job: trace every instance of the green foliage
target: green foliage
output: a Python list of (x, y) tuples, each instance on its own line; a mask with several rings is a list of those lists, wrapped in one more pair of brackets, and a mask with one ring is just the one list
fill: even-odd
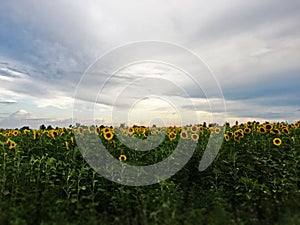
[[(236, 138), (232, 136), (228, 141), (224, 141), (221, 149), (216, 159), (208, 169), (202, 172), (198, 171), (199, 162), (203, 154), (211, 131), (205, 128), (199, 138), (195, 153), (188, 163), (174, 176), (157, 184), (141, 187), (124, 186), (105, 179), (95, 172), (86, 162), (79, 151), (75, 141), (72, 129), (63, 128), (54, 130), (41, 129), (36, 131), (24, 129), (15, 136), (12, 131), (2, 129), (0, 137), (0, 224), (16, 225), (37, 224), (47, 225), (62, 224), (119, 224), (138, 225), (164, 224), (168, 225), (195, 224), (300, 224), (300, 182), (299, 178), (300, 142), (300, 129), (296, 126), (289, 128), (289, 134), (274, 134), (270, 131), (263, 133), (258, 131), (258, 125), (250, 124), (251, 132), (240, 134)], [(117, 136), (110, 140), (106, 140), (101, 131), (96, 131), (110, 153), (117, 158), (122, 154), (127, 156), (126, 163), (137, 165), (147, 165), (160, 161), (164, 158), (169, 156), (176, 147), (180, 134), (180, 129), (170, 131), (176, 133), (176, 138), (170, 141), (167, 135), (165, 139), (154, 151), (137, 152), (130, 149), (117, 140)], [(234, 132), (245, 126), (228, 126), (226, 132)], [(150, 131), (138, 130), (133, 135), (145, 139), (144, 133)], [(273, 142), (277, 136), (283, 142), (277, 147)], [(8, 138), (16, 143), (15, 147), (9, 147)], [(94, 128), (85, 128), (83, 132), (95, 132)]]

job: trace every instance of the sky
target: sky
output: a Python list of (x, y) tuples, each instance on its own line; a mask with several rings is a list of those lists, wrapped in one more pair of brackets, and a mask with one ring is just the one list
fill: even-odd
[[(236, 121), (245, 122), (249, 120), (264, 121), (282, 121), (293, 122), (300, 119), (300, 62), (300, 1), (258, 0), (249, 1), (235, 0), (190, 1), (170, 0), (160, 1), (156, 0), (142, 1), (134, 0), (120, 1), (114, 0), (110, 1), (92, 0), (82, 1), (60, 0), (47, 1), (29, 0), (3, 0), (0, 6), (0, 127), (9, 128), (28, 126), (35, 128), (42, 124), (56, 126), (68, 126), (77, 122), (105, 124), (136, 123), (145, 124), (160, 123), (165, 125), (186, 123)], [(114, 73), (108, 73), (101, 65), (101, 59), (123, 47), (138, 42), (147, 47), (147, 42), (151, 40), (182, 48), (198, 57), (203, 63), (201, 73), (195, 73), (196, 64), (178, 52), (162, 48), (160, 55), (150, 55), (149, 60), (161, 59), (162, 55), (166, 55), (169, 60), (175, 59), (178, 65), (169, 64), (160, 60), (138, 62), (139, 59), (147, 60), (143, 54), (136, 49), (121, 54), (123, 58), (112, 58), (116, 61), (107, 61), (107, 67), (125, 59), (136, 59), (132, 63), (120, 65)], [(188, 75), (182, 65), (195, 72)], [(202, 83), (197, 85), (193, 77)], [(85, 80), (87, 73), (89, 78)]]

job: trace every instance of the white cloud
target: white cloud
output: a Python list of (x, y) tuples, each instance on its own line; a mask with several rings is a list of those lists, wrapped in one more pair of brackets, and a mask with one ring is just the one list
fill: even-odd
[[(5, 113), (16, 111), (16, 107), (6, 107), (12, 104), (23, 108), (29, 103), (35, 107), (34, 111), (45, 110), (53, 107), (71, 113), (75, 88), (85, 69), (99, 56), (114, 47), (134, 41), (154, 39), (177, 43), (185, 46), (203, 58), (214, 71), (227, 99), (229, 117), (250, 118), (254, 115), (258, 118), (295, 118), (294, 110), (300, 106), (296, 100), (285, 101), (291, 96), (300, 94), (295, 88), (289, 88), (289, 84), (299, 83), (300, 32), (298, 28), (300, 19), (299, 3), (295, 1), (254, 1), (248, 2), (235, 0), (211, 1), (155, 1), (141, 2), (136, 0), (123, 3), (119, 1), (95, 1), (81, 2), (56, 0), (47, 2), (41, 1), (24, 0), (6, 2), (0, 5), (0, 12), (6, 19), (0, 23), (6, 25), (2, 35), (8, 35), (15, 48), (6, 43), (1, 44), (0, 81), (0, 103), (5, 106)], [(190, 96), (198, 104), (197, 113), (203, 117), (209, 108), (202, 92), (178, 71), (162, 66), (141, 64), (124, 68), (119, 75), (110, 80), (97, 100), (95, 96), (107, 77), (101, 75), (87, 84), (80, 97), (85, 100), (100, 103), (100, 112), (96, 117), (105, 122), (109, 118), (102, 115), (111, 112), (115, 107), (121, 110), (132, 105), (137, 96), (141, 97), (157, 91), (157, 95), (165, 96), (183, 106), (185, 94)], [(278, 105), (266, 107), (258, 97), (274, 102), (277, 88), (280, 83), (284, 84), (285, 95), (282, 90), (281, 109)], [(154, 79), (164, 78), (170, 82), (149, 82), (144, 87), (136, 80), (144, 77), (147, 73)], [(218, 113), (222, 107), (215, 96), (209, 99)], [(120, 95), (124, 87), (134, 81), (134, 85), (129, 86), (128, 91)], [(238, 100), (240, 95), (247, 96), (251, 101)], [(204, 79), (201, 85), (205, 88), (210, 89)], [(290, 83), (285, 83), (285, 76), (289, 77)], [(269, 85), (267, 90), (262, 84)]]
[(4, 99), (0, 98), (0, 104), (13, 104), (17, 103), (17, 101), (13, 99)]
[(37, 107), (43, 108), (44, 107), (53, 106), (60, 109), (64, 109), (68, 108), (69, 109), (72, 105), (73, 101), (74, 102), (72, 98), (63, 96), (57, 96), (56, 94), (55, 98), (50, 98), (52, 97), (37, 99), (33, 101), (36, 103)]
[[(37, 107), (44, 107), (51, 106), (56, 107), (61, 109), (66, 108), (71, 106), (73, 102), (73, 98), (66, 95), (70, 95), (69, 91), (63, 92), (59, 90), (61, 86), (57, 89), (57, 85), (46, 83), (45, 81), (36, 79), (28, 75), (23, 72), (10, 69), (7, 67), (2, 67), (0, 70), (0, 79), (3, 79), (1, 88), (0, 86), (0, 91), (1, 95), (7, 95), (20, 100), (25, 99), (31, 99), (35, 103)], [(18, 102), (15, 100), (6, 100), (7, 103)]]

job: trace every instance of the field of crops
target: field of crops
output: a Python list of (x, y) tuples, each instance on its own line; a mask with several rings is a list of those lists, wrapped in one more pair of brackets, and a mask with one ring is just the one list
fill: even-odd
[[(141, 126), (125, 127), (84, 126), (64, 128), (31, 130), (25, 128), (12, 130), (0, 129), (0, 224), (139, 224), (143, 225), (150, 224), (189, 224), (193, 225), (210, 224), (300, 224), (300, 121), (290, 124), (282, 122), (261, 124), (253, 121), (242, 124), (226, 125), (222, 146), (215, 160), (205, 171), (198, 171), (200, 161), (210, 136), (221, 132), (221, 127), (202, 124), (180, 127), (145, 127)], [(159, 162), (171, 154), (178, 144), (179, 140), (195, 142), (196, 149), (191, 159), (178, 173), (166, 180), (156, 184), (136, 187), (118, 184), (102, 177), (87, 163), (79, 150), (74, 133), (75, 131), (83, 137), (92, 133), (99, 137), (109, 153), (123, 163), (134, 165), (148, 165)], [(117, 137), (120, 133), (127, 138), (134, 137), (144, 140), (161, 133), (165, 133), (163, 142), (150, 151), (136, 151), (123, 144)]]

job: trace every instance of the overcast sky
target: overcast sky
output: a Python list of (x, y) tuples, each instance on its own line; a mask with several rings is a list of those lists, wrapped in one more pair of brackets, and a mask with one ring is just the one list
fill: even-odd
[[(55, 0), (51, 1), (25, 0), (3, 0), (0, 5), (0, 127), (19, 127), (25, 125), (37, 128), (41, 123), (63, 126), (67, 126), (72, 123), (74, 95), (83, 102), (92, 102), (96, 111), (93, 120), (104, 124), (125, 122), (136, 123), (164, 122), (178, 124), (181, 116), (187, 118), (183, 122), (219, 121), (218, 115), (222, 115), (224, 102), (226, 106), (226, 120), (232, 122), (236, 120), (243, 122), (249, 120), (268, 121), (285, 121), (292, 122), (299, 119), (300, 109), (300, 1), (259, 0), (245, 1), (240, 0), (184, 1), (176, 0), (154, 1), (102, 1), (98, 0), (88, 1)], [(180, 67), (162, 62), (148, 62), (125, 65), (107, 82), (105, 71), (100, 68), (96, 73), (97, 83), (92, 79), (80, 88), (86, 87), (86, 93), (74, 94), (83, 75), (97, 59), (119, 46), (147, 40), (156, 40), (181, 46), (197, 55), (209, 67), (222, 91), (223, 96), (205, 93), (214, 87), (205, 84), (205, 77), (200, 89)], [(204, 76), (198, 73), (190, 76)], [(88, 118), (79, 118), (83, 121)], [(127, 52), (129, 58), (131, 53)]]

